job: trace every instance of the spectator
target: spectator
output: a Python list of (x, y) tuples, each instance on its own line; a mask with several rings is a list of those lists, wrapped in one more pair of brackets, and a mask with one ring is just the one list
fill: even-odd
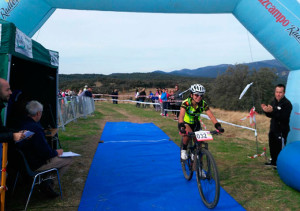
[[(180, 110), (181, 103), (183, 99), (183, 95), (179, 95), (181, 94), (181, 90), (180, 92), (179, 87), (178, 85), (175, 85), (174, 96), (174, 98), (173, 98), (175, 102), (174, 105), (174, 110)], [(179, 114), (181, 112), (177, 111), (176, 114), (175, 120), (178, 120)]]
[[(140, 93), (139, 95), (139, 91), (140, 90), (136, 89), (135, 96), (135, 100), (138, 101), (139, 101), (139, 97)], [(140, 103), (137, 102), (136, 105), (136, 107), (140, 107)]]
[(88, 85), (85, 85), (83, 91), (86, 91), (88, 89)]
[(168, 116), (168, 114), (166, 110), (168, 109), (168, 104), (167, 100), (168, 101), (167, 97), (167, 93), (165, 87), (164, 89), (163, 87), (161, 96), (162, 106), (162, 116), (166, 116), (164, 117)]
[(169, 100), (168, 104), (168, 108), (172, 110), (172, 116), (175, 120), (175, 110), (174, 112), (175, 108), (174, 95), (174, 90), (170, 90), (170, 92), (168, 98), (168, 102)]
[[(155, 97), (154, 93), (151, 92), (153, 91), (150, 91), (149, 96), (150, 102), (152, 103), (156, 102), (155, 101)], [(155, 105), (153, 104), (153, 108), (155, 108)]]
[(158, 88), (155, 94), (155, 104), (156, 102), (155, 106), (155, 110), (158, 111), (160, 110), (160, 91)]
[(7, 128), (3, 125), (1, 113), (3, 113), (1, 111), (5, 106), (4, 102), (5, 103), (8, 103), (10, 97), (12, 93), (10, 87), (9, 83), (4, 79), (0, 78), (0, 141), (1, 143), (5, 142), (9, 142), (13, 144), (14, 142), (22, 140), (25, 136), (23, 133), (23, 131), (18, 131), (11, 129)]
[[(29, 140), (24, 140), (18, 143), (18, 146), (24, 154), (26, 158), (31, 169), (35, 171), (43, 171), (52, 168), (58, 168), (61, 177), (65, 173), (72, 161), (72, 158), (60, 158), (59, 156), (63, 154), (63, 149), (59, 149), (55, 150), (51, 149), (46, 140), (44, 130), (39, 121), (41, 120), (43, 109), (43, 105), (36, 101), (30, 101), (26, 106), (26, 110), (28, 115), (26, 119), (22, 122), (21, 127), (22, 130), (28, 130), (35, 133)], [(55, 197), (59, 195), (52, 189), (53, 181), (46, 180), (42, 183), (41, 189), (46, 195), (50, 197)]]
[(149, 94), (148, 98), (151, 99), (151, 102), (154, 95), (151, 90), (149, 93)]
[(88, 88), (85, 92), (85, 96), (87, 97), (91, 97), (92, 98), (93, 97), (92, 93), (92, 89), (90, 88)]
[(93, 97), (92, 93), (92, 89), (91, 88), (87, 88), (87, 89), (80, 93), (79, 95), (80, 97), (84, 96), (89, 97)]
[(80, 96), (83, 91), (81, 88), (78, 93), (78, 96)]
[(114, 90), (112, 93), (112, 98), (113, 104), (118, 104), (118, 91), (119, 90), (115, 89)]
[(267, 117), (271, 118), (271, 121), (269, 135), (269, 145), (271, 158), (271, 162), (265, 163), (265, 165), (274, 167), (274, 169), (277, 169), (277, 158), (279, 154), (282, 149), (286, 144), (287, 137), (290, 130), (289, 124), (290, 116), (292, 109), (292, 105), (290, 101), (285, 97), (285, 86), (282, 84), (278, 84), (275, 89), (275, 97), (273, 101), (272, 100), (271, 105), (260, 104)]
[(142, 107), (145, 107), (145, 104), (142, 102), (145, 102), (146, 94), (145, 89), (144, 87), (140, 93), (139, 98), (139, 102), (143, 103), (142, 104)]
[(158, 96), (160, 105), (161, 115), (163, 116), (164, 115), (163, 108), (163, 102), (161, 98), (162, 94), (162, 89), (159, 90), (159, 95)]

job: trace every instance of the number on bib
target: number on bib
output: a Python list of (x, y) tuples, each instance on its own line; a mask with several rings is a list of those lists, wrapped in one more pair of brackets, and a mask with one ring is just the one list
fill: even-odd
[(197, 141), (206, 141), (213, 140), (213, 138), (211, 134), (210, 135), (210, 131), (199, 131), (195, 132), (195, 134)]

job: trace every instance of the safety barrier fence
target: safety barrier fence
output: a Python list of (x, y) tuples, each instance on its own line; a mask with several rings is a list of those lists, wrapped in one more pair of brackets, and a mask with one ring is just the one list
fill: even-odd
[[(147, 105), (153, 105), (153, 106), (156, 110), (157, 111), (161, 111), (161, 113), (164, 113), (165, 111), (176, 112), (180, 112), (180, 110), (172, 109), (163, 109), (162, 107), (162, 103), (159, 103), (158, 100), (154, 102), (151, 102), (151, 98), (147, 97), (145, 98), (145, 102), (143, 102), (135, 100), (129, 100), (113, 99), (109, 99), (112, 97), (116, 97), (121, 98), (128, 97), (132, 98), (132, 95), (117, 95), (99, 94), (94, 95), (100, 98), (98, 98), (93, 99), (96, 101), (114, 101), (121, 102), (134, 103), (146, 106)], [(256, 129), (240, 125), (235, 124), (218, 119), (217, 119), (219, 122), (225, 124), (244, 129), (253, 131), (255, 132), (255, 136), (257, 136), (257, 132)], [(181, 102), (183, 101), (173, 100), (164, 101), (166, 102), (172, 103)], [(208, 115), (202, 114), (201, 113), (201, 117), (207, 119), (209, 119)]]
[(78, 118), (82, 117), (86, 117), (91, 114), (95, 111), (95, 108), (94, 99), (90, 97), (81, 96), (66, 96), (68, 97), (59, 98), (58, 101), (58, 127), (63, 129), (64, 130), (65, 129), (65, 125), (72, 121), (76, 121)]

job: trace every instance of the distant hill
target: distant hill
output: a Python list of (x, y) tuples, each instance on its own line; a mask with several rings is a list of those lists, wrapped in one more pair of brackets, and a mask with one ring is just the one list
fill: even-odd
[[(233, 66), (233, 64), (219, 64), (221, 65), (203, 67), (195, 69), (189, 69), (175, 70), (167, 73), (162, 71), (153, 71), (156, 73), (164, 73), (173, 75), (177, 75), (191, 77), (200, 77), (215, 78), (219, 75), (217, 74), (222, 74), (226, 71), (229, 66)], [(275, 60), (267, 60), (249, 63), (244, 63), (244, 65), (248, 65), (251, 71), (254, 67), (257, 70), (261, 68), (267, 67), (268, 68), (272, 68), (276, 69), (276, 71), (279, 77), (285, 78), (288, 76), (289, 70), (285, 67), (277, 60), (273, 59)]]
[[(203, 67), (195, 69), (189, 69), (175, 70), (170, 72), (166, 72), (158, 70), (152, 72), (144, 73), (114, 73), (109, 75), (97, 74), (59, 74), (59, 87), (62, 89), (72, 88), (73, 89), (79, 89), (83, 87), (87, 84), (94, 87), (95, 82), (101, 82), (102, 88), (105, 87), (111, 91), (118, 84), (119, 87), (124, 87), (124, 89), (128, 89), (134, 87), (163, 87), (172, 86), (179, 83), (195, 81), (199, 81), (201, 79), (202, 82), (209, 83), (215, 79), (219, 74), (223, 74), (229, 66), (234, 66), (231, 64), (219, 64), (221, 65)], [(279, 61), (275, 60), (267, 60), (263, 61), (249, 63), (244, 63), (244, 65), (248, 65), (251, 71), (253, 68), (258, 69), (266, 67), (267, 68), (275, 69), (279, 77), (276, 82), (286, 83), (289, 70), (282, 65)]]

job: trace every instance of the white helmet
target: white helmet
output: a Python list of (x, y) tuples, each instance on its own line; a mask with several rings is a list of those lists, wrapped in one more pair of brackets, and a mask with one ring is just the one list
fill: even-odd
[(197, 93), (202, 94), (206, 93), (205, 92), (205, 90), (204, 86), (203, 86), (200, 84), (193, 84), (195, 85), (191, 85), (190, 89), (193, 94)]

